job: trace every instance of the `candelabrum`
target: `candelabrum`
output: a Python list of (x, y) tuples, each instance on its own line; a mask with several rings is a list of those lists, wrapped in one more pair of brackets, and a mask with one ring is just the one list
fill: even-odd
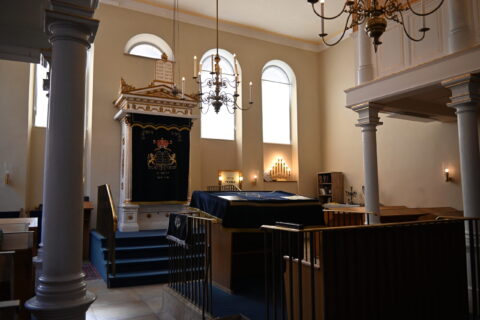
[[(319, 34), (326, 46), (333, 46), (339, 43), (343, 38), (348, 30), (365, 23), (365, 31), (373, 40), (375, 51), (377, 51), (377, 46), (383, 43), (379, 39), (386, 30), (387, 24), (387, 20), (393, 21), (402, 25), (405, 34), (411, 41), (420, 41), (424, 39), (426, 32), (430, 30), (426, 26), (425, 17), (437, 11), (442, 5), (445, 0), (441, 0), (439, 4), (432, 10), (428, 12), (425, 11), (425, 0), (421, 0), (422, 11), (418, 12), (413, 9), (411, 4), (411, 0), (406, 0), (406, 3), (398, 0), (384, 0), (382, 5), (380, 0), (368, 0), (346, 1), (343, 7), (338, 14), (328, 17), (324, 13), (325, 0), (306, 0), (312, 5), (313, 12), (321, 19), (321, 33)], [(324, 39), (328, 35), (325, 31), (324, 20), (334, 20), (344, 13), (348, 13), (343, 32), (336, 42), (329, 43)], [(423, 17), (423, 26), (418, 30), (421, 34), (417, 39), (406, 29), (404, 14), (407, 11), (411, 11), (414, 15)], [(314, 4), (320, 1), (320, 14), (316, 9)]]
[[(202, 66), (198, 67), (196, 55), (194, 58), (194, 79), (198, 86), (198, 94), (199, 108), (204, 113), (208, 112), (211, 105), (213, 107), (215, 112), (218, 113), (223, 105), (225, 106), (228, 112), (233, 113), (238, 109), (243, 110), (248, 110), (253, 103), (252, 98), (252, 82), (249, 83), (249, 98), (248, 107), (241, 107), (238, 103), (238, 96), (239, 98), (238, 88), (240, 84), (236, 56), (234, 54), (234, 73), (232, 79), (222, 73), (222, 69), (220, 66), (221, 59), (218, 50), (216, 54), (211, 56), (211, 61), (212, 69), (209, 73), (210, 77), (206, 79), (202, 79)], [(228, 91), (229, 87), (233, 89), (233, 93)], [(206, 109), (204, 112), (203, 110), (206, 105)], [(207, 88), (207, 92), (203, 90)]]

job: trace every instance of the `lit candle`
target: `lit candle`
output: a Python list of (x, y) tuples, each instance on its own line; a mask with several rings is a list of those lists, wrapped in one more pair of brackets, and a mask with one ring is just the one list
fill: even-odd
[(185, 81), (185, 77), (182, 77), (181, 92), (182, 90), (182, 100), (184, 97), (184, 89)]
[[(321, 1), (321, 16), (323, 17), (324, 16), (324, 12), (325, 0), (321, 0), (320, 3)], [(326, 19), (322, 18), (321, 18), (321, 33), (323, 36), (324, 32), (324, 20)]]
[(252, 102), (252, 88), (253, 84), (250, 80), (249, 85), (249, 102)]
[(194, 56), (194, 70), (193, 74), (194, 72), (194, 77), (196, 76), (198, 72), (197, 67), (197, 58), (198, 57)]

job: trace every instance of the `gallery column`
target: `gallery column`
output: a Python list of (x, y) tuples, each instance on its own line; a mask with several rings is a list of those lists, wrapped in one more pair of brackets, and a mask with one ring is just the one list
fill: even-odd
[(369, 220), (370, 224), (380, 223), (379, 191), (378, 172), (377, 158), (376, 127), (382, 124), (378, 116), (379, 106), (372, 103), (365, 103), (352, 107), (352, 110), (358, 113), (359, 117), (357, 126), (362, 128), (363, 152), (364, 171), (365, 181), (365, 208), (366, 212), (371, 213)]
[(480, 77), (470, 74), (467, 74), (441, 82), (441, 84), (452, 91), (451, 102), (446, 105), (456, 109), (459, 139), (462, 192), (463, 198), (464, 216), (480, 218), (480, 159), (478, 129), (478, 112), (480, 101)]
[(449, 0), (447, 13), (448, 13), (449, 30), (448, 37), (448, 50), (450, 54), (470, 47), (474, 44), (474, 33), (471, 26), (471, 10), (469, 10), (467, 0)]
[(356, 85), (359, 85), (374, 79), (373, 70), (371, 47), (370, 39), (364, 30), (365, 24), (360, 25), (356, 34), (356, 65), (357, 69), (356, 76)]
[(26, 306), (38, 320), (84, 320), (86, 311), (95, 298), (94, 294), (87, 291), (82, 269), (83, 185), (83, 157), (86, 59), (87, 51), (98, 27), (98, 21), (91, 19), (96, 6), (95, 1), (85, 1), (84, 7), (77, 1), (59, 1), (51, 0), (52, 10), (46, 11), (46, 27), (52, 46), (52, 60), (49, 113), (46, 139), (43, 208), (43, 269), (36, 288), (36, 296), (26, 302)]

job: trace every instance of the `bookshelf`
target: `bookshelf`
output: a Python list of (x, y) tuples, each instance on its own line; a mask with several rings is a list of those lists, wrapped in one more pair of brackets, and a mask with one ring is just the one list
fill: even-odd
[(343, 172), (318, 172), (317, 175), (317, 195), (319, 200), (322, 204), (330, 202), (343, 203), (344, 201), (344, 191)]

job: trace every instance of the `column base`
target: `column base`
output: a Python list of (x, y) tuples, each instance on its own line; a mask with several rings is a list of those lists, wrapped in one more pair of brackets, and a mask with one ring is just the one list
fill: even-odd
[(66, 301), (46, 302), (42, 301), (35, 296), (25, 303), (26, 308), (33, 313), (37, 320), (85, 320), (85, 316), (86, 312), (92, 303), (95, 301), (96, 297), (93, 293), (86, 291), (85, 295), (81, 298), (73, 301)]

